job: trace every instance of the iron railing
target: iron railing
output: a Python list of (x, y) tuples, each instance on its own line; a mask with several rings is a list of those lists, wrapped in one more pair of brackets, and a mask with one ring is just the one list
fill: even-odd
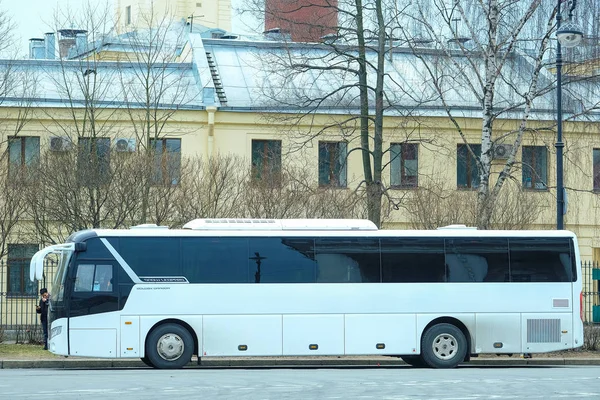
[[(41, 331), (40, 322), (35, 310), (37, 304), (39, 300), (39, 288), (48, 287), (54, 275), (57, 264), (54, 260), (48, 259), (45, 266), (44, 279), (32, 285), (25, 281), (29, 279), (29, 265), (8, 264), (0, 259), (0, 341), (6, 338), (6, 332), (12, 332), (12, 340), (27, 341), (27, 336), (36, 335)], [(591, 261), (584, 261), (582, 265), (583, 283), (583, 316), (586, 323), (600, 323), (600, 263)]]
[(4, 340), (13, 340), (19, 342), (36, 342), (41, 336), (41, 329), (40, 320), (36, 312), (36, 306), (40, 300), (39, 290), (49, 285), (56, 269), (56, 264), (54, 260), (48, 259), (45, 263), (44, 276), (42, 280), (32, 283), (29, 279), (29, 263), (21, 260), (11, 261), (0, 260), (0, 342)]
[(583, 286), (583, 312), (584, 322), (589, 323), (600, 323), (600, 290), (599, 286), (600, 276), (600, 263), (596, 261), (584, 261), (582, 264)]

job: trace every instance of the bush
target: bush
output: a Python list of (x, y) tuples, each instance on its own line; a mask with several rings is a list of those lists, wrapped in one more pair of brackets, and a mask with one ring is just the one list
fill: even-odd
[(583, 350), (596, 351), (600, 350), (600, 325), (588, 324), (584, 324), (584, 341)]
[(41, 326), (37, 325), (32, 325), (27, 327), (25, 331), (25, 339), (26, 343), (33, 344), (39, 344), (37, 345), (43, 344), (43, 332)]

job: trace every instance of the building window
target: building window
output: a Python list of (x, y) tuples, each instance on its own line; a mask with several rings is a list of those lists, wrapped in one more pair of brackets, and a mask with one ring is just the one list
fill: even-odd
[[(459, 144), (457, 147), (457, 188), (463, 188), (474, 189), (478, 187), (480, 183), (480, 178), (477, 161), (481, 154), (481, 145), (472, 144), (468, 145), (464, 144)], [(470, 147), (475, 156), (470, 152), (468, 147)]]
[(593, 149), (593, 189), (596, 191), (600, 191), (600, 149)]
[(126, 25), (130, 25), (131, 23), (131, 6), (126, 6), (125, 11), (125, 23)]
[(88, 184), (105, 182), (110, 175), (110, 138), (79, 138), (78, 143), (78, 172), (80, 180)]
[(523, 146), (522, 151), (522, 171), (523, 187), (527, 189), (542, 190), (547, 190), (547, 150), (545, 146)]
[(252, 179), (266, 181), (273, 180), (279, 181), (281, 172), (281, 141), (277, 140), (252, 140)]
[(347, 144), (344, 142), (319, 142), (319, 158), (318, 162), (319, 174), (319, 186), (323, 186), (346, 187), (347, 183), (347, 170), (346, 166), (347, 150)]
[(405, 188), (418, 186), (418, 144), (403, 143), (405, 144), (391, 144), (390, 149), (391, 164), (390, 171), (391, 174), (390, 179), (391, 186)]
[(7, 292), (9, 295), (26, 296), (36, 296), (37, 287), (36, 283), (30, 281), (29, 276), (29, 267), (32, 256), (39, 250), (38, 244), (8, 244), (8, 255), (7, 259), (8, 271), (8, 283)]
[(12, 137), (8, 139), (9, 151), (9, 178), (12, 180), (19, 180), (24, 178), (38, 165), (40, 156), (40, 137)]
[(156, 185), (177, 185), (180, 180), (181, 156), (181, 139), (151, 139), (150, 144), (154, 151), (154, 158), (153, 183)]

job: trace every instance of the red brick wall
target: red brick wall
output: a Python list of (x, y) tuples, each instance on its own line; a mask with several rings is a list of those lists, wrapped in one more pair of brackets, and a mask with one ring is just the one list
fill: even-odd
[(335, 34), (338, 21), (337, 8), (337, 0), (266, 0), (265, 21), (265, 30), (279, 28), (284, 32), (290, 33), (293, 41), (298, 42), (315, 42), (320, 41), (320, 38), (328, 34)]

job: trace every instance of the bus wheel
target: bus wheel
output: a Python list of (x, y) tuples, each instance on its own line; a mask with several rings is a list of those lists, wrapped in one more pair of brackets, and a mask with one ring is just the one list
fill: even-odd
[(407, 364), (414, 367), (421, 368), (426, 366), (421, 356), (419, 355), (408, 355), (406, 356), (400, 356), (401, 359)]
[(180, 325), (176, 324), (165, 324), (159, 326), (149, 334), (146, 343), (146, 355), (150, 362), (155, 368), (162, 369), (168, 369), (181, 368), (190, 362), (194, 349), (194, 341), (189, 331)]
[(423, 334), (421, 342), (421, 353), (424, 363), (433, 368), (454, 368), (465, 359), (467, 351), (467, 341), (462, 331), (454, 325), (447, 323), (441, 323), (431, 327)]
[(154, 368), (154, 366), (150, 361), (146, 355), (145, 357), (141, 358), (141, 360), (145, 365), (149, 367)]

